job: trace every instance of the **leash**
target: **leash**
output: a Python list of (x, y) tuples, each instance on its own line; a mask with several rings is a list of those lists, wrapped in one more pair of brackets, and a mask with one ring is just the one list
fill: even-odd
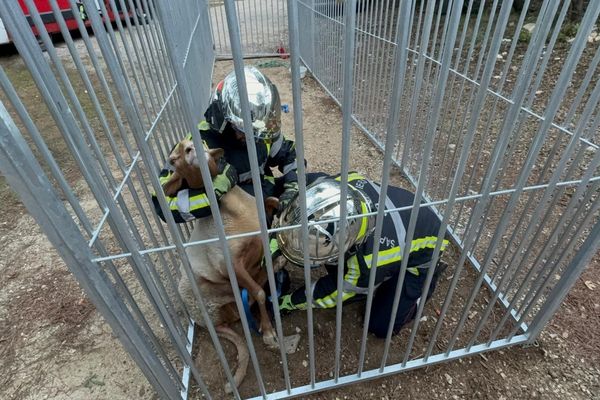
[[(253, 316), (250, 308), (249, 299), (249, 295), (248, 290), (244, 288), (241, 292), (241, 297), (246, 317), (249, 326), (256, 334), (260, 336), (261, 334), (258, 328), (257, 322)], [(281, 293), (281, 289), (277, 286), (277, 293), (276, 300), (280, 297)], [(273, 303), (272, 296), (268, 296), (268, 301)], [(272, 307), (268, 308), (268, 310), (272, 310)]]
[(260, 333), (256, 323), (256, 321), (252, 315), (250, 308), (249, 299), (249, 295), (247, 289), (243, 288), (241, 292), (241, 296), (244, 309), (247, 321), (249, 326), (256, 334), (260, 335)]

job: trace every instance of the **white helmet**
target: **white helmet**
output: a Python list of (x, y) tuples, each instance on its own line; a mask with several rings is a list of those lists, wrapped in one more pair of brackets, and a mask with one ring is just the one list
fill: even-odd
[[(312, 266), (334, 262), (338, 257), (341, 251), (345, 253), (355, 245), (360, 245), (369, 235), (374, 228), (374, 216), (366, 216), (348, 219), (347, 234), (343, 248), (338, 248), (339, 221), (327, 221), (341, 216), (341, 194), (340, 183), (331, 177), (315, 181), (307, 187), (306, 196), (308, 222), (325, 221), (308, 227), (308, 246), (306, 250)], [(301, 228), (278, 231), (276, 235), (279, 248), (285, 257), (292, 262), (303, 266), (303, 253)], [(373, 210), (372, 203), (369, 197), (360, 190), (348, 185), (347, 202), (347, 216), (351, 217), (369, 213)], [(295, 196), (282, 212), (277, 224), (280, 227), (301, 224), (301, 218), (298, 195)]]
[[(269, 79), (256, 68), (252, 66), (246, 66), (244, 71), (254, 134), (256, 139), (275, 141), (279, 137), (281, 129), (281, 104), (277, 88)], [(214, 120), (213, 128), (221, 131), (224, 121), (230, 122), (236, 130), (243, 132), (244, 127), (239, 90), (236, 79), (235, 70), (217, 84), (212, 100), (217, 106), (220, 116)]]

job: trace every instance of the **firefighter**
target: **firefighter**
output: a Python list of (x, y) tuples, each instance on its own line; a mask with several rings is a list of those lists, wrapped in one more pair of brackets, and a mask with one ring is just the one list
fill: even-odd
[[(279, 197), (281, 211), (297, 192), (296, 154), (294, 142), (285, 138), (281, 132), (281, 104), (277, 87), (255, 67), (249, 66), (244, 69), (250, 107), (263, 195)], [(204, 144), (209, 148), (222, 148), (225, 152), (224, 159), (219, 168), (219, 174), (213, 180), (217, 200), (233, 186), (237, 184), (249, 194), (254, 195), (251, 173), (251, 164), (247, 151), (240, 98), (235, 73), (231, 72), (217, 85), (205, 114), (205, 119), (199, 123), (198, 128)], [(180, 223), (211, 215), (208, 197), (203, 189), (191, 189), (185, 184), (175, 197), (166, 197), (176, 222)], [(161, 184), (167, 181), (173, 172), (169, 164), (160, 173)], [(153, 200), (155, 208), (161, 219), (165, 220), (155, 194)], [(275, 178), (272, 168), (277, 168), (282, 176)]]
[[(384, 217), (377, 263), (374, 294), (368, 330), (378, 337), (385, 337), (389, 325), (395, 291), (398, 282), (406, 233), (412, 210), (389, 212)], [(422, 207), (419, 212), (411, 247), (397, 314), (393, 318), (393, 333), (398, 333), (402, 326), (413, 319), (421, 296), (428, 269), (432, 267), (432, 256), (438, 237), (440, 222), (436, 214), (428, 207)], [(347, 238), (345, 246), (345, 261), (342, 298), (343, 302), (366, 299), (374, 242), (373, 226), (374, 216), (348, 219)], [(338, 222), (325, 222), (309, 227), (308, 252), (312, 267), (325, 267), (328, 273), (311, 284), (313, 308), (332, 308), (336, 306), (337, 298)], [(340, 178), (321, 177), (307, 187), (307, 213), (310, 222), (329, 219), (340, 216)], [(347, 210), (349, 216), (364, 214), (376, 210), (373, 206), (379, 199), (380, 186), (356, 173), (350, 173), (349, 178)], [(295, 264), (303, 265), (303, 252), (301, 235), (299, 229), (279, 231), (271, 241), (274, 257), (283, 256)], [(385, 201), (386, 210), (413, 205), (414, 195), (407, 190), (390, 186)], [(307, 309), (305, 288), (302, 287), (279, 298), (281, 312)], [(301, 224), (296, 197), (281, 214), (278, 226)], [(433, 292), (439, 275), (447, 266), (440, 261), (436, 267), (427, 300)], [(441, 251), (445, 249), (449, 241), (443, 239)]]

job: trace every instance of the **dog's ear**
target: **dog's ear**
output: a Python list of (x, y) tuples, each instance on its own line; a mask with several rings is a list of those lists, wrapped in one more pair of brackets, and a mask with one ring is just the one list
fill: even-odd
[(170, 176), (169, 180), (162, 185), (163, 189), (165, 195), (169, 197), (174, 197), (177, 193), (181, 187), (183, 183), (183, 176), (176, 171)]
[(264, 202), (265, 204), (265, 208), (268, 219), (272, 219), (275, 214), (278, 210), (279, 206), (279, 200), (275, 197), (267, 197)]

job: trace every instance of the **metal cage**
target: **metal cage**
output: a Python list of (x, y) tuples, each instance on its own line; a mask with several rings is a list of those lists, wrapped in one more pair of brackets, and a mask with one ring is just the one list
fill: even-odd
[[(242, 316), (242, 330), (250, 351), (253, 376), (248, 378), (243, 392), (234, 389), (233, 397), (280, 398), (303, 395), (508, 346), (534, 341), (600, 245), (599, 197), (600, 45), (596, 35), (600, 3), (590, 1), (571, 38), (563, 36), (570, 1), (525, 2), (516, 11), (511, 1), (485, 0), (351, 0), (243, 1), (82, 0), (87, 16), (82, 20), (78, 1), (68, 1), (76, 23), (77, 39), (55, 0), (50, 0), (51, 14), (60, 28), (65, 45), (55, 46), (33, 1), (24, 0), (31, 15), (25, 16), (18, 2), (0, 2), (0, 16), (44, 102), (49, 122), (34, 119), (31, 104), (22, 99), (5, 71), (0, 69), (3, 98), (0, 104), (0, 170), (32, 214), (104, 318), (161, 398), (187, 398), (192, 388), (208, 398), (220, 397), (205, 381), (193, 350), (197, 328), (177, 290), (180, 263), (188, 277), (192, 273), (184, 248), (218, 241), (223, 247), (240, 316), (245, 314), (222, 226), (218, 225), (218, 238), (190, 244), (191, 224), (176, 224), (168, 211), (166, 225), (155, 214), (150, 196), (156, 192), (162, 210), (169, 210), (156, 172), (164, 165), (170, 148), (189, 132), (194, 132), (209, 99), (214, 60), (232, 57), (237, 76), (241, 77), (245, 57), (290, 55), (297, 159), (305, 159), (300, 64), (340, 106), (343, 114), (341, 165), (342, 194), (347, 188), (353, 125), (383, 153), (383, 175), (369, 177), (380, 182), (384, 199), (396, 167), (416, 194), (406, 242), (411, 243), (419, 207), (433, 206), (443, 223), (433, 257), (437, 261), (445, 232), (453, 243), (449, 278), (438, 288), (439, 314), (424, 324), (425, 301), (420, 303), (413, 323), (399, 340), (392, 340), (392, 329), (378, 344), (366, 334), (374, 288), (371, 278), (364, 320), (357, 336), (356, 363), (344, 365), (342, 304), (336, 307), (330, 364), (320, 366), (315, 360), (315, 311), (304, 312), (308, 374), (300, 375), (283, 350), (269, 357), (282, 363), (277, 385), (266, 387), (261, 366), (266, 356)], [(231, 364), (207, 314), (201, 291), (195, 286), (194, 293), (226, 380), (232, 382)], [(260, 193), (256, 199), (261, 221), (259, 236), (268, 253), (268, 231)], [(256, 148), (248, 145), (256, 194), (260, 192)], [(275, 305), (275, 326), (280, 341), (287, 326)], [(301, 205), (306, 187), (304, 162), (298, 162)], [(375, 242), (379, 244), (384, 207), (376, 212)], [(210, 182), (207, 189), (214, 218), (221, 218)], [(275, 293), (273, 264), (266, 258), (270, 292)], [(250, 117), (248, 104), (242, 104), (247, 125)], [(305, 268), (303, 278), (310, 285), (310, 268)], [(406, 256), (399, 274), (402, 280), (407, 268)], [(432, 269), (424, 285), (427, 294), (432, 278)], [(397, 309), (402, 284), (393, 298)], [(60, 159), (55, 156), (59, 148), (68, 155)], [(301, 229), (308, 229), (305, 209)], [(337, 268), (343, 272), (343, 256)]]

